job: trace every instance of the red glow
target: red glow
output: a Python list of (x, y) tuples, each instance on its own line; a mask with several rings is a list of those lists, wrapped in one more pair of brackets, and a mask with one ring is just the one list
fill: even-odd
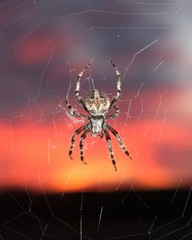
[(41, 37), (38, 36), (36, 39), (34, 38), (25, 42), (20, 46), (19, 46), (17, 51), (18, 53), (18, 59), (20, 63), (25, 65), (25, 64), (29, 63), (33, 66), (40, 63), (44, 62), (47, 58), (48, 59), (53, 48), (53, 43), (44, 37), (43, 36)]
[[(133, 156), (132, 162), (122, 151), (114, 137), (112, 138), (118, 172), (115, 172), (109, 156), (107, 144), (104, 139), (100, 139), (88, 137), (85, 142), (85, 160), (88, 164), (82, 164), (79, 157), (78, 137), (74, 150), (73, 160), (69, 159), (68, 153), (71, 137), (75, 129), (80, 127), (71, 125), (71, 120), (55, 125), (51, 124), (39, 124), (25, 121), (22, 123), (0, 124), (0, 129), (2, 141), (0, 151), (1, 157), (0, 161), (1, 169), (0, 181), (2, 186), (9, 186), (22, 188), (26, 187), (37, 191), (42, 188), (46, 191), (73, 191), (90, 190), (92, 191), (101, 189), (106, 190), (112, 190), (120, 188), (129, 188), (133, 183), (135, 187), (148, 189), (169, 188), (177, 186), (180, 177), (186, 169), (187, 163), (190, 159), (189, 144), (191, 137), (187, 128), (179, 122), (174, 121), (165, 114), (165, 118), (148, 119), (136, 122), (130, 121), (125, 130), (120, 124), (116, 127), (124, 140), (125, 144)], [(188, 168), (182, 182), (183, 186), (187, 186), (191, 180), (189, 173)]]

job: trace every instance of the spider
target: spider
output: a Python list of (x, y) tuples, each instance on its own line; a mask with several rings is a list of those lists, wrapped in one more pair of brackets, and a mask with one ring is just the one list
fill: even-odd
[[(111, 61), (112, 66), (114, 67), (117, 79), (116, 95), (111, 100), (107, 97), (105, 93), (102, 92), (95, 89), (91, 92), (89, 96), (85, 99), (82, 98), (79, 93), (80, 91), (80, 81), (82, 77), (84, 72), (90, 67), (91, 63), (90, 63), (78, 74), (76, 84), (75, 93), (76, 99), (80, 106), (84, 108), (89, 115), (89, 116), (80, 113), (75, 110), (70, 104), (68, 98), (65, 99), (66, 104), (72, 114), (83, 119), (87, 119), (89, 123), (87, 123), (76, 130), (73, 135), (71, 140), (71, 144), (70, 148), (69, 153), (70, 158), (72, 159), (72, 154), (75, 143), (76, 137), (81, 133), (79, 148), (80, 146), (80, 158), (82, 162), (86, 164), (84, 161), (84, 151), (83, 149), (84, 145), (84, 141), (90, 131), (92, 136), (97, 136), (101, 138), (105, 135), (106, 140), (108, 144), (108, 148), (109, 150), (112, 163), (117, 172), (116, 164), (113, 151), (111, 138), (109, 132), (111, 132), (117, 139), (122, 149), (127, 156), (132, 159), (131, 155), (125, 146), (119, 134), (113, 127), (108, 124), (106, 120), (115, 118), (119, 116), (120, 110), (116, 105), (119, 99), (121, 92), (121, 79), (119, 70), (116, 68), (115, 64)], [(110, 111), (113, 106), (115, 109), (115, 113), (111, 115), (105, 115)]]

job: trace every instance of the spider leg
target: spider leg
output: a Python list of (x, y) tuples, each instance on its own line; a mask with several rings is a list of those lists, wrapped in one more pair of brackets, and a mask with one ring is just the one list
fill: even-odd
[(129, 152), (123, 143), (123, 142), (120, 136), (116, 130), (108, 124), (106, 126), (113, 135), (117, 138), (120, 145), (125, 154), (132, 160), (132, 158)]
[(117, 106), (113, 106), (115, 109), (116, 110), (115, 114), (111, 114), (113, 115), (106, 116), (106, 119), (111, 119), (115, 118), (119, 116), (120, 110)]
[(108, 131), (105, 127), (103, 130), (106, 138), (106, 142), (107, 141), (110, 154), (111, 159), (112, 161), (113, 166), (114, 164), (115, 171), (117, 171), (116, 164), (115, 160), (112, 146), (112, 142)]
[(87, 135), (90, 131), (92, 129), (89, 128), (85, 130), (80, 139), (80, 145), (79, 143), (80, 149), (80, 158), (83, 163), (87, 164), (88, 163), (84, 162), (84, 153), (83, 149), (84, 145), (84, 141), (87, 136)]
[(81, 98), (79, 94), (80, 90), (80, 81), (83, 75), (83, 74), (87, 69), (88, 68), (90, 67), (91, 63), (87, 64), (89, 65), (86, 65), (84, 69), (78, 74), (76, 83), (75, 94), (77, 100), (80, 105), (87, 111), (86, 107), (82, 98), (82, 96)]
[(76, 136), (89, 127), (89, 123), (85, 125), (84, 125), (75, 131), (73, 135), (71, 140), (71, 144), (70, 148), (69, 153), (70, 158), (72, 159), (72, 154), (76, 138)]
[(72, 114), (78, 117), (85, 118), (89, 118), (89, 116), (87, 116), (78, 112), (70, 105), (69, 101), (70, 100), (66, 98), (65, 101), (67, 106)]
[(117, 102), (120, 96), (121, 92), (121, 79), (119, 70), (116, 68), (115, 64), (111, 61), (112, 64), (115, 69), (116, 74), (117, 78), (117, 83), (116, 94), (113, 98), (110, 105), (109, 109)]

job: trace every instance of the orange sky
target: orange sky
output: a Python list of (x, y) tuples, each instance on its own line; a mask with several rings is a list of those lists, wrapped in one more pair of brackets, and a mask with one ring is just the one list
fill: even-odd
[[(182, 187), (191, 184), (192, 178), (190, 174), (191, 152), (192, 147), (190, 130), (188, 125), (191, 118), (191, 113), (186, 105), (187, 99), (187, 92), (183, 95), (163, 99), (167, 109), (161, 111), (162, 116), (157, 118), (147, 117), (139, 120), (130, 118), (125, 126), (122, 118), (110, 122), (119, 132), (133, 157), (132, 161), (123, 153), (116, 140), (112, 135), (112, 139), (118, 172), (115, 172), (109, 156), (108, 148), (105, 139), (92, 138), (88, 136), (85, 142), (85, 161), (89, 164), (85, 165), (80, 161), (79, 146), (79, 137), (74, 148), (73, 159), (75, 160), (70, 160), (68, 153), (71, 137), (73, 132), (84, 123), (73, 123), (71, 119), (67, 117), (66, 121), (60, 121), (55, 124), (53, 122), (45, 123), (40, 123), (27, 120), (23, 117), (10, 121), (0, 122), (1, 141), (0, 156), (0, 178), (1, 186), (7, 186), (19, 188), (27, 188), (39, 192), (42, 188), (46, 191), (77, 191), (88, 190), (92, 191), (107, 190), (114, 190), (133, 187), (148, 189), (172, 188), (178, 186), (180, 181)], [(148, 94), (146, 94), (145, 105), (147, 112), (147, 98)]]
[[(10, 119), (0, 119), (0, 133), (1, 139), (0, 156), (0, 186), (6, 186), (31, 189), (37, 191), (43, 189), (47, 191), (77, 191), (88, 190), (93, 191), (135, 187), (145, 189), (175, 188), (179, 184), (184, 187), (191, 184), (192, 180), (190, 172), (191, 168), (192, 140), (192, 109), (191, 105), (192, 99), (191, 87), (187, 82), (187, 78), (180, 70), (180, 66), (185, 67), (187, 62), (190, 70), (191, 62), (188, 58), (189, 51), (183, 48), (179, 44), (172, 48), (174, 36), (171, 40), (154, 41), (154, 36), (144, 43), (140, 44), (129, 52), (141, 51), (139, 58), (130, 54), (131, 59), (122, 58), (122, 65), (118, 63), (118, 58), (114, 53), (119, 52), (120, 46), (124, 57), (125, 50), (123, 46), (133, 46), (123, 39), (123, 31), (118, 46), (115, 40), (113, 45), (109, 46), (113, 41), (106, 41), (110, 35), (106, 32), (106, 38), (102, 45), (107, 47), (102, 48), (99, 44), (100, 37), (95, 30), (93, 39), (86, 36), (79, 38), (71, 38), (75, 34), (68, 30), (72, 22), (63, 21), (62, 28), (57, 28), (55, 24), (51, 29), (48, 21), (48, 28), (45, 32), (45, 23), (41, 24), (31, 32), (25, 30), (24, 34), (25, 38), (19, 37), (17, 32), (15, 40), (14, 56), (12, 56), (12, 43), (6, 55), (14, 59), (10, 63), (5, 61), (1, 69), (4, 81), (2, 86), (1, 99), (3, 116), (15, 115)], [(134, 61), (129, 70), (128, 82), (124, 80), (120, 103), (121, 115), (117, 120), (109, 122), (119, 132), (123, 139), (125, 144), (133, 157), (132, 161), (124, 154), (118, 144), (116, 139), (112, 136), (115, 157), (118, 171), (115, 172), (109, 156), (108, 148), (105, 139), (92, 138), (88, 136), (85, 142), (85, 161), (89, 164), (85, 165), (80, 161), (78, 137), (74, 151), (72, 161), (68, 155), (72, 133), (84, 123), (76, 123), (63, 112), (64, 118), (59, 121), (47, 120), (39, 122), (41, 111), (49, 109), (54, 116), (53, 104), (59, 105), (58, 95), (64, 97), (70, 83), (69, 79), (74, 80), (72, 72), (80, 69), (84, 66), (85, 58), (81, 50), (89, 49), (91, 56), (97, 56), (98, 49), (102, 52), (108, 48), (109, 53), (103, 55), (108, 58), (111, 54), (117, 61), (117, 66), (125, 66), (127, 70), (130, 62)], [(167, 73), (167, 69), (161, 68), (162, 59), (172, 63), (176, 62), (178, 67), (173, 68), (174, 75), (164, 77)], [(114, 92), (115, 85), (101, 79), (98, 84), (103, 90), (103, 84), (106, 85), (108, 93)], [(144, 67), (153, 75), (142, 76), (142, 83), (140, 80)], [(29, 103), (34, 97), (39, 97), (37, 106)], [(66, 64), (72, 55), (75, 55), (70, 66)], [(175, 79), (178, 68), (182, 78)], [(125, 111), (129, 111), (130, 118), (127, 118)], [(145, 47), (149, 46), (152, 42), (156, 42), (144, 51)], [(96, 20), (100, 23), (100, 14)], [(166, 66), (171, 70), (171, 63)], [(188, 73), (184, 67), (183, 73)], [(96, 64), (92, 69), (94, 73)], [(116, 29), (113, 35), (117, 35)], [(135, 44), (135, 36), (132, 40)], [(78, 28), (75, 23), (73, 27)], [(5, 37), (5, 44), (8, 44)], [(111, 18), (109, 22), (115, 20)], [(13, 76), (9, 76), (10, 71)], [(10, 32), (15, 33), (14, 29)], [(143, 79), (147, 79), (146, 83)]]

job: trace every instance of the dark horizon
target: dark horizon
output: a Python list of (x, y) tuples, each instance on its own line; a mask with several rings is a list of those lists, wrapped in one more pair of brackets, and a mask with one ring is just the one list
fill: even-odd
[(14, 239), (18, 240), (29, 239), (87, 239), (125, 239), (134, 240), (157, 239), (187, 239), (191, 239), (191, 199), (189, 190), (149, 191), (140, 191), (132, 190), (128, 192), (124, 191), (110, 192), (94, 192), (66, 193), (53, 195), (45, 194), (38, 194), (21, 191), (14, 191), (10, 190), (0, 194), (1, 200), (0, 208), (1, 212), (0, 225), (0, 235), (2, 239)]

